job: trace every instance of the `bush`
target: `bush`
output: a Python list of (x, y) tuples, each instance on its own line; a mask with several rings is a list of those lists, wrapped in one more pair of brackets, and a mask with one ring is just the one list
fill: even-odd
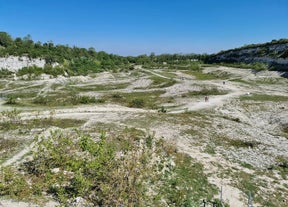
[(143, 108), (145, 106), (145, 102), (144, 99), (137, 98), (130, 101), (132, 102), (129, 103), (129, 107), (139, 108)]
[(33, 75), (38, 76), (44, 73), (44, 72), (43, 68), (35, 66), (30, 66), (28, 67), (24, 67), (21, 69), (17, 71), (17, 76), (29, 75), (29, 76)]
[(203, 177), (203, 165), (194, 162), (189, 156), (177, 152), (175, 147), (164, 142), (163, 138), (159, 140), (136, 129), (126, 129), (116, 137), (108, 137), (102, 132), (96, 142), (91, 136), (83, 134), (80, 132), (64, 134), (60, 131), (51, 132), (51, 136), (44, 139), (40, 138), (37, 142), (37, 148), (33, 155), (33, 160), (24, 163), (21, 168), (25, 173), (20, 175), (15, 171), (4, 172), (4, 179), (0, 186), (0, 196), (16, 196), (22, 198), (28, 199), (36, 195), (41, 196), (42, 191), (54, 196), (61, 204), (69, 205), (67, 202), (70, 198), (81, 197), (96, 206), (192, 206), (204, 196), (211, 200), (215, 192), (214, 187), (209, 184), (205, 175)]
[(95, 97), (85, 96), (79, 96), (78, 99), (79, 99), (79, 103), (84, 104), (97, 103), (97, 101)]
[(10, 167), (1, 167), (0, 172), (1, 175), (0, 180), (1, 178), (0, 187), (0, 196), (10, 196), (11, 198), (24, 199), (29, 196), (30, 193), (31, 195), (31, 190), (29, 185), (24, 176), (19, 173)]
[(12, 75), (12, 72), (6, 69), (1, 69), (0, 72), (0, 78), (4, 78), (8, 77)]
[(8, 100), (4, 103), (8, 105), (13, 105), (17, 104), (16, 99), (16, 97), (12, 96), (8, 96), (7, 99)]
[(162, 107), (158, 110), (158, 112), (165, 113), (167, 112), (167, 110), (164, 106), (160, 106)]
[(51, 99), (47, 98), (49, 97), (43, 96), (37, 96), (33, 101), (34, 104), (47, 105), (51, 102)]

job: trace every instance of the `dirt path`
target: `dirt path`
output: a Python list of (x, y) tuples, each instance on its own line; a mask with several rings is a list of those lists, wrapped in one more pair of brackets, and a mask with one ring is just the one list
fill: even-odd
[(22, 159), (25, 155), (31, 151), (32, 151), (32, 150), (36, 144), (37, 143), (33, 142), (28, 146), (26, 147), (22, 150), (9, 159), (7, 160), (3, 163), (2, 162), (2, 167), (5, 167), (13, 164)]
[(216, 163), (224, 167), (231, 167), (232, 164), (227, 163), (227, 161), (220, 157), (216, 156), (212, 156), (206, 153), (201, 153), (198, 148), (195, 147), (191, 149), (191, 147), (187, 148), (187, 144), (186, 146), (185, 143), (179, 143), (178, 145), (183, 151), (185, 153), (196, 159), (199, 162), (203, 164), (206, 174), (210, 174), (209, 175), (208, 179), (210, 183), (215, 184), (220, 190), (222, 187), (222, 199), (226, 202), (232, 207), (246, 207), (242, 200), (244, 196), (242, 192), (238, 189), (232, 186), (229, 180), (224, 178), (220, 178), (217, 176), (218, 168), (213, 165), (213, 163)]
[(209, 96), (207, 101), (206, 102), (204, 97), (203, 95), (203, 100), (199, 100), (195, 102), (188, 102), (180, 108), (176, 108), (172, 111), (169, 113), (182, 113), (186, 111), (195, 111), (205, 109), (214, 108), (222, 106), (225, 103), (234, 98), (238, 98), (239, 96), (244, 95), (247, 93), (247, 89), (231, 84), (226, 84), (224, 88), (222, 85), (221, 85), (211, 81), (205, 83), (208, 85), (214, 85), (218, 87), (221, 87), (226, 90), (229, 91), (228, 94), (222, 95)]
[(205, 100), (201, 101), (193, 102), (188, 103), (180, 108), (176, 108), (169, 112), (170, 113), (182, 113), (186, 111), (195, 111), (205, 109), (220, 107), (221, 106), (230, 99), (240, 97), (238, 96), (243, 95), (245, 94), (241, 91), (236, 91), (225, 95), (211, 96), (209, 97), (209, 101), (206, 102)]
[(44, 138), (44, 139), (50, 136), (50, 131), (54, 129), (55, 130), (56, 128), (54, 127), (52, 127), (46, 130), (42, 133), (39, 135), (39, 139), (37, 141), (33, 141), (30, 145), (26, 147), (22, 150), (17, 153), (12, 157), (4, 162), (5, 163), (2, 163), (1, 167), (5, 167), (16, 163), (19, 161), (22, 161), (24, 156), (33, 150), (36, 145)]

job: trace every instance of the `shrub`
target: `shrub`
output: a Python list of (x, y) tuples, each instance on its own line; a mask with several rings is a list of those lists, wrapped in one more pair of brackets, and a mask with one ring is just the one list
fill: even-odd
[(10, 96), (7, 98), (7, 102), (6, 100), (5, 104), (10, 105), (14, 105), (18, 102), (16, 102), (16, 97), (12, 96)]
[(95, 97), (85, 96), (78, 96), (74, 98), (72, 97), (71, 101), (73, 105), (76, 105), (80, 103), (80, 104), (84, 104), (97, 103), (97, 101)]
[(0, 178), (1, 182), (0, 183), (0, 196), (9, 196), (12, 198), (25, 199), (31, 192), (30, 186), (24, 177), (24, 176), (14, 170), (13, 168), (9, 167), (1, 167), (0, 170), (1, 177)]
[(158, 110), (158, 112), (165, 113), (167, 112), (167, 108), (166, 110), (164, 106), (160, 106), (162, 107)]
[(145, 106), (145, 102), (144, 99), (139, 98), (135, 98), (134, 100), (133, 98), (129, 104), (129, 107), (139, 108), (143, 108)]
[[(162, 206), (166, 205), (177, 206), (192, 206), (204, 196), (211, 200), (215, 191), (213, 186), (208, 183), (206, 176), (203, 176), (203, 166), (195, 162), (188, 156), (177, 152), (175, 147), (166, 143), (163, 139), (158, 140), (151, 136), (134, 129), (126, 129), (116, 137), (107, 137), (103, 131), (97, 141), (90, 136), (78, 132), (66, 135), (59, 131), (51, 132), (51, 136), (47, 138), (41, 138), (36, 141), (38, 146), (33, 155), (33, 160), (24, 163), (21, 168), (26, 174), (20, 175), (16, 172), (11, 172), (5, 173), (5, 179), (0, 185), (0, 196), (23, 196), (27, 199), (34, 195), (41, 196), (41, 190), (54, 196), (60, 203), (70, 205), (66, 202), (71, 198), (80, 196), (95, 206)], [(32, 188), (29, 187), (27, 180), (31, 183)]]
[(49, 101), (50, 103), (51, 101), (48, 97), (44, 96), (36, 96), (38, 97), (34, 98), (33, 103), (36, 104), (44, 105), (48, 105)]
[(12, 72), (6, 69), (1, 69), (0, 72), (0, 78), (4, 78), (8, 77), (12, 75)]

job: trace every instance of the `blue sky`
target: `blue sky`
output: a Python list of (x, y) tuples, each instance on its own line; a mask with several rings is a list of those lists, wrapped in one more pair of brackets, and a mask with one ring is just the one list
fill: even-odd
[(273, 39), (288, 38), (288, 0), (0, 0), (0, 31), (8, 32), (13, 38), (31, 35), (33, 40), (44, 42), (51, 41), (55, 44), (61, 44), (88, 48), (93, 47), (98, 51), (104, 51), (125, 56), (130, 55), (149, 54), (153, 51), (157, 54), (168, 53), (214, 53), (223, 50), (238, 47), (246, 44), (266, 42)]

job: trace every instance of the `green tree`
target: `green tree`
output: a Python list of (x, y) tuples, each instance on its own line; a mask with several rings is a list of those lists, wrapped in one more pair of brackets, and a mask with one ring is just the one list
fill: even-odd
[(8, 33), (4, 32), (0, 32), (0, 46), (7, 47), (13, 44), (13, 40), (12, 38)]

